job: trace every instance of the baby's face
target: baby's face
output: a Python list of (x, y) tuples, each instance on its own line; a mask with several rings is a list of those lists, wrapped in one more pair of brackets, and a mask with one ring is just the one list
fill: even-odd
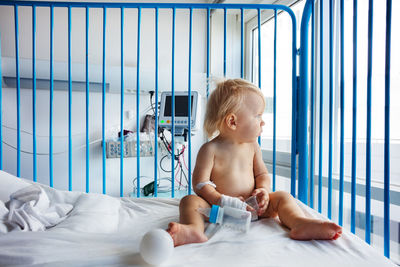
[(262, 128), (265, 124), (262, 117), (264, 110), (264, 103), (262, 98), (258, 94), (251, 92), (245, 96), (244, 100), (241, 107), (237, 113), (237, 134), (238, 138), (240, 138), (242, 142), (254, 142), (261, 133), (262, 132)]

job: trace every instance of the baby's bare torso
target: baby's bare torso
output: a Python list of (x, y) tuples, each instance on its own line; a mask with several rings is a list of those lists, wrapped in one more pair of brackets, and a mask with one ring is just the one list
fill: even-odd
[(254, 189), (255, 185), (253, 166), (253, 161), (255, 152), (254, 149), (254, 144), (246, 143), (238, 145), (226, 144), (222, 144), (215, 142), (215, 147), (214, 162), (211, 174), (211, 180), (217, 185), (216, 190), (221, 193), (227, 195), (237, 197), (241, 196), (245, 198), (249, 197)]

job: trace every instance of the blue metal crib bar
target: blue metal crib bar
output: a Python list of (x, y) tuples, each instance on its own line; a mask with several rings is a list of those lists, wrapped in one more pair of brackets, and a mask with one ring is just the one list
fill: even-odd
[(71, 132), (72, 123), (71, 119), (72, 119), (71, 111), (72, 105), (72, 89), (71, 68), (71, 15), (71, 7), (68, 7), (68, 163), (69, 161), (68, 168), (68, 177), (69, 179), (68, 188), (70, 192), (72, 189), (72, 140), (71, 136), (72, 130)]
[(371, 221), (371, 109), (372, 105), (371, 100), (372, 88), (371, 90), (372, 82), (372, 57), (373, 19), (373, 0), (369, 0), (368, 25), (368, 54), (367, 87), (367, 116), (366, 155), (366, 210), (365, 222), (366, 226), (365, 231), (366, 231), (365, 238), (366, 242), (370, 245)]
[[(2, 122), (2, 116), (0, 116), (0, 170), (3, 170), (3, 160), (2, 153), (3, 155), (2, 142), (2, 126), (1, 128)], [(0, 111), (2, 111), (2, 99), (3, 101), (2, 92), (2, 79), (0, 78)], [(0, 44), (0, 77), (3, 77), (2, 76), (2, 69), (1, 71), (2, 62), (1, 57), (2, 59), (1, 52), (1, 41)], [(1, 31), (0, 33), (0, 41), (1, 39)], [(35, 149), (35, 145), (33, 146)], [(35, 144), (35, 142), (33, 143)]]
[[(141, 34), (140, 36), (141, 30), (141, 8), (138, 8), (137, 13), (138, 11), (137, 34), (137, 72), (136, 87), (137, 91), (136, 104), (136, 108), (137, 118), (136, 123), (137, 135), (136, 142), (137, 170), (137, 185), (139, 189), (140, 187), (140, 137), (139, 133), (140, 125), (140, 120), (138, 119), (140, 116), (139, 112), (140, 96), (139, 98), (140, 92), (140, 58), (140, 40)], [(123, 174), (121, 169), (121, 181), (123, 178)], [(122, 152), (121, 155), (121, 161), (123, 161), (122, 158)], [(137, 190), (137, 192), (140, 193), (140, 190)], [(121, 113), (122, 118), (123, 117), (123, 113)], [(119, 193), (122, 195), (123, 197), (123, 193)], [(141, 195), (139, 193), (138, 197)], [(121, 129), (123, 129), (122, 126)], [(121, 190), (123, 190), (122, 187)]]
[(209, 88), (210, 80), (209, 82), (210, 74), (210, 7), (207, 7), (207, 51), (206, 58), (207, 56), (206, 63), (206, 78), (207, 82), (206, 89), (206, 96), (208, 100), (209, 94)]
[[(158, 27), (159, 11), (157, 7), (155, 10), (155, 102), (157, 106), (158, 104), (158, 52)], [(158, 167), (158, 150), (156, 145), (156, 148), (154, 152), (154, 177), (155, 175), (154, 182), (154, 196), (157, 197), (158, 195), (158, 172), (156, 171)], [(155, 116), (154, 143), (157, 144), (158, 142), (158, 112), (155, 112)]]
[[(54, 40), (54, 8), (52, 5), (50, 8), (51, 15), (50, 13), (50, 96), (49, 103), (50, 101), (50, 106), (49, 139), (49, 157), (50, 187), (53, 187), (53, 101), (54, 87), (53, 76), (54, 78), (53, 71), (53, 54), (54, 44), (53, 46)], [(15, 6), (15, 9), (17, 9), (17, 6)]]
[(19, 39), (18, 18), (18, 9), (16, 8), (14, 9), (15, 23), (15, 42), (16, 66), (17, 88), (17, 176), (20, 177), (20, 156), (21, 152), (20, 139), (21, 134), (20, 125), (20, 78), (19, 57)]
[[(192, 90), (191, 85), (192, 63), (192, 34), (193, 14), (193, 8), (190, 8), (190, 14), (189, 35), (189, 64), (188, 69), (189, 67), (188, 76), (188, 118), (191, 118), (191, 93), (192, 95), (191, 88)], [(189, 149), (188, 154), (189, 160), (188, 159), (189, 168), (187, 169), (191, 170), (191, 140), (191, 134), (189, 134), (188, 137), (188, 147)], [(188, 185), (191, 185), (191, 171), (188, 171)], [(188, 126), (188, 132), (191, 133), (191, 124), (189, 121)], [(191, 192), (191, 186), (188, 186), (188, 193), (190, 196)]]
[(314, 182), (314, 124), (314, 120), (315, 88), (314, 86), (315, 82), (315, 64), (314, 60), (315, 54), (315, 39), (314, 41), (315, 33), (315, 11), (314, 13), (315, 4), (313, 0), (311, 3), (311, 31), (312, 29), (311, 36), (311, 63), (310, 92), (311, 96), (310, 103), (311, 101), (310, 119), (311, 123), (310, 128), (310, 182), (310, 189), (309, 204), (311, 208), (314, 208), (314, 186), (313, 188)]
[[(262, 56), (261, 49), (261, 11), (259, 7), (257, 10), (257, 18), (258, 36), (258, 87), (261, 88), (262, 88), (262, 83), (261, 60)], [(261, 145), (261, 138), (259, 135), (258, 140), (259, 145)], [(224, 52), (226, 49), (226, 47), (224, 47)], [(226, 40), (226, 37), (225, 38)], [(225, 77), (225, 74), (224, 75)]]
[[(390, 259), (390, 148), (390, 69), (391, 39), (391, 14), (392, 4), (391, 0), (387, 0), (386, 13), (385, 90), (385, 131), (384, 186), (384, 255)], [(368, 244), (371, 240), (371, 116), (372, 64), (373, 14), (373, 0), (369, 0), (368, 23), (368, 51), (367, 96), (367, 131), (366, 154), (366, 197), (365, 222), (366, 228), (365, 239)], [(305, 144), (307, 140), (306, 130), (308, 126), (307, 109), (308, 111), (307, 94), (308, 86), (307, 82), (308, 62), (308, 22), (314, 0), (307, 0), (303, 15), (301, 27), (300, 80), (299, 113), (300, 119), (298, 144)], [(357, 111), (357, 14), (358, 2), (354, 0), (353, 5), (353, 104), (352, 162), (351, 181), (351, 231), (355, 233), (355, 210), (356, 188), (356, 133)], [(344, 92), (345, 88), (344, 75), (344, 1), (340, 0), (340, 7), (340, 110), (340, 160), (339, 183), (339, 224), (343, 225), (344, 162)], [(332, 135), (333, 95), (333, 28), (334, 0), (329, 0), (329, 15), (329, 45), (329, 144), (328, 175), (328, 217), (332, 218)], [(319, 167), (319, 192), (318, 196), (319, 204), (319, 212), (321, 212), (322, 200), (322, 145), (323, 99), (323, 33), (323, 1), (320, 1), (320, 61), (320, 102)], [(299, 198), (304, 202), (307, 198), (307, 191), (302, 191), (308, 178), (308, 171), (306, 167), (308, 151), (299, 145)], [(313, 181), (310, 185), (310, 199), (314, 188)], [(310, 163), (311, 177), (315, 175)], [(313, 135), (311, 131), (311, 145), (312, 143)], [(314, 121), (311, 120), (311, 128)], [(314, 23), (312, 29), (314, 30)]]
[(273, 91), (273, 174), (272, 187), (272, 191), (276, 192), (276, 65), (277, 37), (277, 10), (274, 10), (274, 62)]
[[(320, 31), (320, 51), (319, 55), (320, 61), (320, 88), (323, 88), (324, 83), (323, 72), (323, 18), (322, 13), (323, 15), (323, 1), (319, 1), (320, 11), (320, 27), (319, 25)], [(318, 212), (322, 213), (322, 204), (321, 206), (322, 200), (322, 162), (323, 146), (323, 142), (319, 142), (319, 163), (318, 196)], [(322, 140), (323, 128), (323, 90), (320, 90), (320, 100), (319, 107), (320, 105), (319, 120), (319, 136), (320, 140)]]
[(103, 48), (102, 54), (103, 52), (102, 59), (102, 171), (103, 169), (102, 176), (103, 188), (102, 190), (103, 194), (106, 194), (106, 148), (105, 137), (106, 139), (105, 132), (105, 98), (106, 94), (105, 67), (105, 61), (106, 57), (105, 52), (106, 28), (106, 17), (107, 12), (106, 11), (106, 7), (103, 7), (103, 43), (102, 50)]
[(334, 46), (333, 39), (333, 26), (334, 4), (332, 0), (331, 0), (329, 7), (329, 65), (329, 149), (328, 176), (328, 218), (331, 219), (332, 217), (332, 171), (333, 149), (332, 139), (333, 109), (333, 44)]
[(344, 111), (345, 107), (344, 102), (344, 85), (345, 87), (344, 80), (344, 43), (344, 1), (342, 0), (340, 2), (340, 52), (341, 50), (340, 57), (340, 63), (341, 61), (340, 68), (340, 120), (341, 124), (340, 129), (340, 168), (339, 197), (339, 225), (343, 227), (343, 201), (344, 179)]
[[(173, 11), (173, 18), (172, 23), (173, 21), (172, 30), (172, 60), (171, 89), (172, 93), (171, 102), (172, 117), (171, 122), (172, 125), (171, 130), (171, 140), (172, 138), (171, 145), (172, 143), (171, 150), (173, 156), (175, 152), (175, 140), (174, 142), (175, 134), (175, 89), (175, 73), (174, 75), (175, 67), (175, 23), (176, 9), (174, 6)], [(171, 197), (174, 198), (175, 190), (175, 167), (174, 169), (175, 161), (171, 159)], [(190, 123), (190, 117), (188, 120), (189, 120)], [(188, 56), (191, 57), (191, 55)]]
[(301, 23), (300, 46), (300, 88), (298, 94), (299, 109), (298, 112), (298, 127), (297, 125), (298, 137), (299, 165), (298, 197), (303, 203), (307, 203), (308, 197), (308, 161), (307, 136), (308, 122), (307, 118), (308, 108), (308, 56), (308, 32), (311, 10), (311, 1), (307, 1), (304, 8), (303, 15)]
[[(88, 36), (89, 30), (89, 9), (90, 8), (86, 7), (86, 29), (85, 33), (86, 43), (86, 48), (85, 46), (86, 53), (85, 60), (86, 64), (85, 68), (86, 76), (85, 74), (86, 80), (86, 131), (86, 159), (89, 159), (89, 148), (90, 150), (89, 143), (89, 58), (88, 60), (89, 54), (89, 40)], [(88, 194), (89, 190), (89, 162), (90, 161), (86, 160), (86, 191)]]
[(392, 0), (387, 0), (386, 15), (386, 39), (385, 62), (386, 60), (385, 69), (385, 131), (384, 164), (384, 255), (390, 259), (390, 68), (391, 46), (391, 29), (392, 7)]
[(223, 74), (225, 78), (226, 76), (226, 49), (227, 43), (226, 45), (227, 31), (227, 10), (228, 9), (224, 8), (224, 39), (223, 56)]
[[(33, 181), (36, 182), (37, 180), (37, 168), (36, 145), (36, 8), (34, 5), (32, 8), (32, 75), (33, 79), (32, 83), (32, 127), (33, 137), (32, 141), (33, 147)], [(0, 164), (2, 164), (2, 159), (0, 155)], [(0, 72), (0, 77), (2, 77), (1, 74), (1, 69)], [(1, 120), (0, 125), (2, 125)], [(1, 135), (0, 140), (2, 140)], [(1, 155), (2, 153), (0, 148)], [(0, 102), (2, 102), (1, 98)], [(2, 169), (1, 165), (0, 169)], [(0, 86), (1, 89), (1, 83)], [(0, 57), (1, 59), (1, 54)]]
[(355, 233), (356, 208), (356, 159), (357, 161), (356, 155), (357, 141), (356, 143), (357, 135), (357, 126), (356, 128), (357, 122), (357, 23), (358, 5), (357, 0), (354, 0), (353, 5), (353, 119), (352, 117), (353, 122), (352, 129), (352, 161), (351, 194), (351, 232)]
[[(120, 21), (121, 27), (121, 81), (121, 88), (120, 95), (121, 93), (120, 108), (120, 126), (121, 124), (120, 131), (120, 195), (122, 198), (123, 194), (123, 169), (124, 143), (124, 133), (123, 135), (124, 129), (123, 125), (124, 103), (124, 48), (123, 44), (124, 36), (124, 7), (120, 7), (121, 17), (121, 23)], [(137, 183), (139, 187), (140, 185), (140, 181), (138, 178)], [(137, 119), (139, 116), (139, 114), (137, 114)], [(139, 63), (138, 65), (138, 70), (139, 68)], [(139, 147), (136, 148), (139, 149)]]

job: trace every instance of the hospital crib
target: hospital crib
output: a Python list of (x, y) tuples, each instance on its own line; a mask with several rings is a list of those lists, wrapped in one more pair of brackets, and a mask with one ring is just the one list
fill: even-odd
[[(186, 93), (192, 96), (192, 66), (196, 53), (204, 54), (203, 76), (204, 93), (207, 98), (212, 88), (212, 61), (219, 57), (219, 74), (224, 77), (249, 79), (262, 89), (264, 81), (261, 77), (263, 72), (264, 42), (261, 30), (254, 31), (253, 42), (256, 51), (252, 56), (245, 51), (250, 41), (245, 31), (244, 16), (251, 14), (255, 19), (255, 29), (261, 29), (261, 25), (268, 19), (274, 19), (273, 56), (272, 60), (274, 73), (272, 85), (273, 95), (273, 162), (271, 172), (274, 191), (276, 182), (276, 96), (277, 85), (276, 74), (277, 30), (280, 14), (287, 13), (291, 22), (290, 62), (286, 62), (291, 82), (291, 165), (291, 175), (290, 190), (292, 195), (314, 208), (315, 184), (318, 190), (318, 211), (324, 204), (322, 200), (322, 165), (324, 161), (328, 163), (328, 200), (327, 207), (328, 217), (332, 219), (332, 200), (334, 181), (332, 171), (333, 143), (333, 90), (340, 90), (340, 106), (344, 107), (345, 84), (344, 79), (344, 53), (340, 53), (340, 86), (334, 87), (334, 49), (333, 34), (334, 20), (333, 16), (334, 4), (340, 4), (340, 47), (343, 52), (344, 34), (344, 1), (318, 1), (318, 6), (311, 0), (306, 0), (300, 24), (300, 48), (297, 44), (298, 30), (295, 14), (289, 7), (282, 5), (223, 4), (127, 3), (1, 1), (0, 6), (13, 12), (13, 24), (7, 25), (14, 36), (14, 54), (10, 56), (15, 61), (13, 72), (15, 83), (15, 104), (16, 120), (15, 151), (11, 153), (15, 168), (3, 164), (10, 156), (4, 148), (4, 118), (10, 115), (2, 107), (4, 103), (3, 93), (4, 79), (0, 80), (1, 127), (0, 132), (0, 170), (14, 170), (17, 176), (22, 176), (25, 168), (29, 169), (33, 181), (37, 181), (39, 167), (47, 169), (48, 184), (53, 188), (59, 166), (54, 166), (54, 114), (58, 107), (54, 105), (55, 83), (54, 73), (55, 65), (55, 12), (61, 10), (67, 13), (67, 80), (68, 160), (64, 163), (68, 168), (68, 190), (73, 190), (73, 102), (72, 80), (73, 66), (71, 50), (74, 45), (71, 36), (73, 19), (72, 13), (77, 10), (84, 12), (84, 38), (79, 45), (85, 46), (84, 106), (80, 107), (85, 113), (85, 191), (90, 192), (90, 184), (95, 178), (90, 174), (92, 157), (100, 157), (101, 163), (102, 194), (107, 194), (107, 183), (118, 183), (118, 177), (107, 177), (106, 162), (106, 100), (108, 96), (106, 72), (108, 14), (118, 10), (120, 21), (114, 24), (112, 31), (118, 31), (120, 39), (119, 90), (119, 143), (124, 143), (125, 115), (126, 80), (125, 55), (131, 49), (124, 44), (127, 28), (133, 28), (136, 35), (136, 77), (129, 92), (135, 94), (136, 136), (136, 148), (141, 145), (140, 124), (142, 116), (140, 109), (142, 90), (154, 90), (156, 108), (159, 102), (159, 92), (165, 88), (160, 88), (160, 51), (166, 44), (160, 45), (160, 36), (166, 33), (160, 32), (159, 15), (164, 12), (169, 12), (171, 19), (170, 53), (171, 61), (169, 77), (169, 88), (172, 94), (171, 110), (172, 114), (170, 133), (170, 151), (176, 151), (175, 106), (176, 83), (183, 77), (175, 71), (178, 66), (174, 60), (187, 50)], [(390, 191), (390, 71), (391, 49), (391, 0), (387, 0), (386, 30), (385, 107), (385, 132), (384, 213), (384, 255), (390, 258), (390, 194), (395, 192)], [(49, 89), (48, 98), (49, 118), (37, 117), (37, 57), (37, 23), (39, 11), (49, 13), (49, 46), (48, 71)], [(365, 241), (370, 244), (371, 226), (371, 164), (371, 93), (373, 21), (373, 0), (369, 0), (368, 20), (368, 49), (367, 114), (365, 212)], [(90, 17), (92, 9), (101, 17), (101, 42), (99, 70), (101, 77), (100, 102), (89, 103), (91, 88), (89, 69), (91, 51), (89, 47), (92, 41)], [(354, 0), (354, 43), (353, 126), (351, 192), (351, 231), (355, 233), (356, 217), (356, 138), (357, 134), (356, 119), (357, 91), (357, 0)], [(143, 41), (143, 26), (151, 17), (153, 26), (154, 53), (151, 57), (154, 61), (153, 88), (143, 88), (141, 81), (150, 77), (142, 78), (141, 65), (144, 56), (141, 49), (149, 44)], [(30, 114), (31, 122), (32, 142), (29, 159), (32, 165), (25, 167), (21, 148), (22, 132), (21, 117), (26, 116), (26, 99), (32, 101)], [(90, 105), (101, 105), (101, 113), (95, 115), (101, 118), (101, 148), (96, 155), (90, 154)], [(339, 224), (343, 226), (344, 158), (344, 108), (340, 110), (340, 173), (338, 182), (339, 200)], [(324, 57), (316, 57), (323, 53), (324, 44), (323, 31), (316, 28), (316, 7), (322, 13), (325, 4), (329, 4), (329, 61), (324, 63)], [(38, 157), (44, 157), (38, 152), (36, 127), (40, 120), (48, 120), (49, 125), (48, 140), (48, 164), (38, 164)], [(219, 12), (223, 18), (221, 43), (213, 46), (210, 20), (212, 12)], [(205, 51), (195, 50), (196, 44), (193, 40), (200, 40), (193, 28), (195, 15), (204, 17), (204, 31)], [(184, 22), (188, 28), (184, 52), (177, 50), (178, 43), (182, 49), (182, 40), (177, 38), (177, 17), (182, 15), (182, 11), (186, 16)], [(188, 148), (188, 184), (190, 185), (194, 154), (192, 150), (192, 126), (189, 122), (186, 127)], [(240, 21), (239, 38), (235, 40), (228, 40), (229, 30), (228, 14), (236, 12), (236, 19)], [(123, 146), (121, 146), (119, 158), (119, 195), (124, 197), (124, 169), (126, 165)], [(136, 197), (141, 197), (141, 149), (136, 149)], [(158, 197), (158, 170), (159, 152), (156, 144), (154, 152), (154, 196)], [(26, 68), (30, 71), (29, 77), (32, 84), (31, 96), (23, 95), (21, 82), (27, 74)], [(328, 148), (323, 147), (323, 142), (316, 143), (316, 132), (323, 136), (323, 127), (329, 127)], [(30, 31), (20, 27), (21, 13), (31, 15)], [(20, 52), (21, 46), (27, 51), (27, 45), (31, 47), (29, 66), (23, 64)], [(320, 100), (316, 100), (316, 90), (329, 84), (329, 103), (324, 103), (323, 89), (319, 92)], [(159, 144), (159, 113), (155, 111), (154, 143)], [(123, 17), (134, 11), (135, 25), (129, 25)], [(171, 198), (175, 197), (175, 172), (171, 171)], [(22, 29), (24, 34), (30, 35), (30, 44), (20, 42)], [(329, 105), (329, 120), (323, 118), (323, 105)], [(251, 66), (246, 59), (251, 57), (257, 69), (252, 74), (249, 70)], [(329, 64), (329, 77), (322, 77), (324, 64)], [(188, 97), (187, 115), (190, 121), (192, 98)], [(0, 32), (2, 48), (11, 40), (4, 39), (5, 33)], [(10, 70), (0, 69), (1, 76), (10, 76)], [(320, 67), (320, 79), (317, 85), (316, 66)], [(230, 58), (234, 53), (238, 53), (238, 63)], [(323, 149), (328, 149), (329, 158), (323, 158)], [(0, 66), (5, 66), (4, 57), (9, 55), (1, 55)], [(316, 163), (320, 165), (318, 175), (314, 175)], [(171, 170), (175, 169), (176, 160), (171, 160)], [(194, 193), (189, 186), (186, 194)], [(315, 109), (318, 105), (320, 113), (319, 117)], [(320, 26), (325, 22), (320, 15)], [(313, 152), (318, 145), (318, 155)], [(236, 43), (236, 47), (232, 49), (232, 43)]]

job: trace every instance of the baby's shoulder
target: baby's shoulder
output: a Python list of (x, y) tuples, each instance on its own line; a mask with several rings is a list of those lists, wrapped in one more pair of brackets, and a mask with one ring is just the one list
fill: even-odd
[(204, 154), (209, 155), (215, 154), (216, 148), (216, 144), (212, 142), (207, 142), (203, 144), (200, 149), (198, 153), (200, 154)]

